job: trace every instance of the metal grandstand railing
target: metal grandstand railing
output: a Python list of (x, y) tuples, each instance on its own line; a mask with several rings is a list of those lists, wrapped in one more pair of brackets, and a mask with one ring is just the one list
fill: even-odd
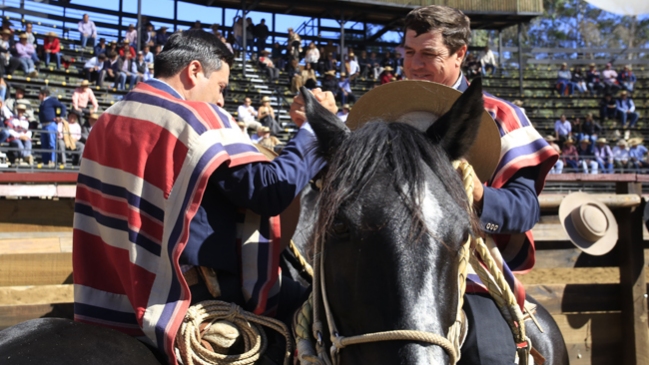
[[(71, 163), (68, 164), (66, 159), (66, 164), (61, 164), (62, 158), (62, 154), (66, 154), (71, 156), (71, 161), (78, 157), (80, 162), (80, 151), (76, 150), (63, 150), (59, 148), (58, 139), (54, 149), (34, 148), (40, 145), (40, 134), (59, 134), (57, 132), (39, 129), (30, 129), (33, 134), (31, 139), (32, 143), (32, 148), (28, 149), (10, 146), (7, 142), (0, 143), (0, 152), (6, 155), (0, 157), (0, 171), (4, 171), (32, 169), (33, 170), (46, 168), (62, 170), (63, 169), (75, 169), (79, 168)], [(43, 165), (38, 159), (39, 155), (47, 153), (54, 154), (53, 166)], [(23, 159), (22, 163), (16, 162), (20, 159), (19, 154), (25, 150), (34, 157), (34, 162), (31, 166)], [(2, 159), (8, 159), (10, 155), (15, 162), (9, 165), (8, 161), (2, 162)]]

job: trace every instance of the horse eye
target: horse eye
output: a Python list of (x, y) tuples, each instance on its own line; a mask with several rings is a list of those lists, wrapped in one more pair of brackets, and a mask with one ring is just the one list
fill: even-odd
[(333, 224), (333, 228), (334, 232), (338, 235), (343, 235), (348, 233), (348, 228), (346, 224), (340, 221), (335, 221)]

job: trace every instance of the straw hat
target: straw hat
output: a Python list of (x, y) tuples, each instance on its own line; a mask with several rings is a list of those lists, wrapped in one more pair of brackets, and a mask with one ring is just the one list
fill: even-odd
[(587, 193), (573, 193), (564, 198), (559, 208), (559, 213), (560, 221), (569, 238), (574, 245), (585, 253), (596, 256), (604, 255), (610, 251), (616, 244), (618, 237), (618, 227), (614, 216), (610, 209)]
[(6, 30), (2, 30), (1, 34), (4, 35), (12, 35), (12, 32), (10, 30), (4, 29)]
[(351, 109), (350, 104), (347, 103), (342, 105), (342, 109), (346, 109), (350, 110)]
[(556, 140), (556, 138), (555, 137), (551, 135), (547, 135), (544, 139), (548, 142), (555, 142)]
[(49, 36), (57, 38), (58, 36), (59, 35), (55, 32), (51, 31), (52, 32), (48, 32), (47, 35), (48, 36)]
[(634, 146), (636, 146), (642, 143), (643, 139), (641, 138), (636, 137), (628, 140), (629, 145)]
[(393, 71), (394, 69), (390, 66), (386, 66), (385, 68), (384, 66), (384, 71)]
[(269, 102), (271, 101), (270, 97), (266, 96), (265, 96), (264, 97), (263, 96), (261, 100), (262, 104), (264, 102)]
[(622, 139), (618, 141), (617, 145), (620, 146), (627, 147), (628, 145), (626, 141)]
[(623, 96), (627, 96), (628, 94), (629, 93), (625, 90), (621, 91), (620, 95)]
[(585, 144), (586, 144), (590, 145), (591, 143), (590, 139), (586, 138), (584, 138), (580, 140), (580, 143)]
[(19, 39), (28, 39), (28, 35), (25, 33), (23, 33), (19, 35)]
[(326, 75), (334, 76), (336, 75), (336, 71), (334, 70), (328, 70), (330, 71), (326, 71), (325, 74)]
[(574, 140), (572, 138), (568, 138), (565, 142), (564, 140), (564, 144), (574, 144)]
[(99, 117), (99, 115), (95, 113), (91, 113), (88, 118), (89, 119), (97, 120)]
[(27, 109), (27, 108), (25, 104), (20, 103), (18, 104), (17, 104), (15, 108), (17, 109), (15, 110), (19, 110), (26, 111)]
[[(424, 131), (440, 116), (449, 111), (454, 102), (460, 97), (461, 92), (440, 84), (424, 81), (407, 80), (385, 84), (375, 88), (366, 93), (354, 104), (346, 123), (349, 128), (353, 130), (358, 128), (370, 121), (378, 119), (389, 121), (395, 121), (410, 124)], [(468, 153), (466, 158), (473, 166), (480, 181), (488, 181), (492, 176), (500, 159), (500, 134), (495, 123), (490, 115), (484, 111), (476, 140)], [(431, 122), (422, 123), (422, 116)]]
[(83, 80), (80, 84), (81, 87), (88, 87), (90, 84), (88, 80)]
[(596, 143), (601, 143), (606, 144), (609, 142), (605, 139), (607, 138), (598, 138), (596, 141)]

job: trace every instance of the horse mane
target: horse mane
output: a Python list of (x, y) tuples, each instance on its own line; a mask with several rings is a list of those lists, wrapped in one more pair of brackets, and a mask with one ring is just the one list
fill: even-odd
[(438, 145), (433, 143), (424, 133), (409, 125), (401, 123), (390, 123), (376, 121), (368, 123), (350, 135), (340, 146), (328, 164), (328, 171), (324, 180), (320, 197), (319, 211), (313, 242), (324, 240), (341, 206), (352, 202), (374, 177), (378, 172), (387, 167), (391, 174), (391, 184), (399, 192), (412, 216), (412, 222), (409, 233), (410, 240), (415, 241), (428, 232), (421, 208), (421, 198), (425, 185), (425, 174), (421, 165), (421, 160), (437, 175), (447, 191), (458, 205), (468, 212), (473, 228), (477, 227), (475, 217), (470, 208), (460, 177), (448, 161), (447, 153)]

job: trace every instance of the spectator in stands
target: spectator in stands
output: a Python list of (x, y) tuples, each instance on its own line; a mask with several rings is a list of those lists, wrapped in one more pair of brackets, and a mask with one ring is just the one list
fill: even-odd
[(497, 62), (494, 53), (490, 49), (488, 45), (484, 47), (484, 49), (479, 59), (481, 66), (482, 73), (485, 77), (487, 74), (487, 70), (490, 69), (491, 71), (491, 75), (495, 74), (497, 67)]
[(194, 29), (198, 30), (202, 30), (203, 27), (201, 22), (200, 20), (196, 20), (194, 24), (188, 30)]
[(256, 121), (258, 113), (252, 105), (251, 106), (252, 102), (250, 98), (246, 97), (243, 104), (238, 107), (237, 112), (237, 116), (238, 120), (243, 122), (246, 124), (246, 128), (252, 129), (256, 129), (262, 125)]
[(629, 163), (630, 156), (629, 155), (629, 150), (627, 142), (622, 139), (618, 141), (617, 146), (613, 149), (614, 165), (617, 172), (623, 173), (626, 168), (633, 167)]
[(146, 26), (146, 30), (143, 34), (143, 40), (142, 38), (143, 43), (142, 46), (148, 46), (150, 47), (155, 46), (156, 42), (156, 32), (155, 32), (153, 24), (149, 23)]
[(101, 53), (97, 56), (93, 57), (87, 61), (84, 65), (84, 72), (86, 80), (90, 82), (96, 83), (100, 86), (98, 82), (99, 80), (100, 74), (104, 68), (104, 66), (106, 63), (106, 53)]
[(82, 129), (79, 120), (81, 117), (81, 112), (77, 110), (70, 110), (66, 120), (62, 118), (61, 119), (57, 126), (57, 150), (59, 151), (60, 163), (64, 165), (67, 163), (66, 152), (73, 152), (72, 157), (72, 164), (76, 166), (80, 164), (81, 157), (85, 146), (80, 140), (82, 136)]
[(124, 84), (126, 80), (126, 75), (123, 73), (121, 71), (123, 64), (122, 60), (117, 53), (113, 52), (109, 54), (109, 59), (107, 59), (102, 70), (101, 71), (99, 76), (98, 85), (99, 87), (103, 87), (103, 83), (106, 78), (114, 81), (113, 87), (116, 88), (120, 85)]
[(153, 54), (150, 50), (150, 46), (146, 45), (148, 46), (144, 46), (142, 51), (143, 55), (144, 62), (148, 65), (154, 63), (154, 58), (155, 58)]
[(644, 139), (637, 137), (635, 138), (631, 138), (628, 142), (630, 146), (629, 151), (629, 164), (639, 170), (649, 167), (649, 164), (646, 160), (647, 153), (649, 152), (646, 147), (642, 143)]
[(386, 67), (390, 67), (394, 70), (396, 66), (395, 62), (390, 51), (386, 51), (386, 52), (382, 60), (381, 61), (381, 67), (386, 68)]
[(588, 138), (594, 143), (597, 138), (601, 133), (602, 129), (601, 125), (594, 120), (592, 113), (588, 113), (584, 122), (580, 126), (580, 132), (584, 138)]
[(606, 93), (604, 97), (600, 102), (600, 122), (603, 123), (607, 119), (615, 118), (617, 115), (617, 103), (615, 99), (613, 99), (611, 93)]
[(357, 61), (354, 53), (350, 53), (346, 58), (345, 64), (346, 72), (349, 77), (350, 82), (353, 82), (360, 74), (360, 67)]
[(329, 53), (326, 60), (324, 61), (324, 65), (323, 69), (325, 74), (329, 71), (337, 71), (338, 67), (338, 62), (334, 57), (333, 53)]
[(16, 57), (13, 57), (11, 51), (12, 43), (11, 39), (13, 34), (8, 30), (5, 29), (0, 32), (1, 37), (0, 44), (0, 56), (2, 60), (0, 63), (0, 71), (4, 75), (12, 75), (13, 73), (21, 64), (20, 60)]
[[(564, 164), (564, 162), (560, 157), (555, 164), (551, 169), (549, 173), (552, 174), (561, 174), (563, 170)], [(548, 143), (557, 153), (557, 154), (561, 155), (561, 150), (559, 146), (555, 143), (556, 139), (553, 135), (549, 135), (545, 137), (545, 139)]]
[(581, 121), (580, 117), (576, 116), (575, 115), (571, 123), (572, 138), (577, 141), (581, 141), (583, 135), (581, 131), (582, 122)]
[(350, 79), (345, 72), (340, 74), (339, 85), (339, 94), (337, 97), (341, 104), (354, 103), (356, 102), (356, 98), (352, 91)]
[(266, 24), (265, 19), (262, 18), (259, 24), (255, 28), (254, 32), (256, 37), (257, 48), (257, 52), (261, 52), (261, 51), (266, 49), (267, 43), (267, 39), (269, 35), (269, 29)]
[(255, 26), (252, 20), (252, 18), (248, 17), (246, 19), (246, 47), (250, 53), (254, 51), (255, 43), (254, 39), (255, 37)]
[(636, 76), (632, 71), (631, 66), (626, 65), (622, 71), (618, 74), (618, 80), (619, 84), (622, 88), (630, 93), (633, 93), (634, 85), (637, 80)]
[(211, 29), (213, 34), (214, 34), (219, 40), (222, 35), (219, 29), (220, 27), (220, 25), (216, 23), (215, 23), (209, 28)]
[(49, 32), (44, 42), (43, 49), (44, 54), (45, 58), (45, 62), (46, 66), (49, 66), (50, 60), (52, 56), (56, 58), (57, 71), (61, 66), (61, 62), (60, 43), (58, 38), (58, 34), (54, 32)]
[(588, 174), (589, 173), (594, 174), (598, 174), (598, 164), (594, 157), (594, 152), (591, 141), (587, 138), (581, 139), (579, 147), (577, 148), (577, 152), (579, 156), (579, 163), (584, 173)]
[(109, 56), (108, 55), (112, 52), (119, 53), (118, 45), (116, 41), (114, 40), (108, 44), (108, 47), (105, 53), (108, 59)]
[(626, 128), (627, 119), (629, 122), (629, 128), (634, 128), (638, 120), (639, 115), (636, 110), (633, 100), (628, 97), (628, 92), (625, 90), (620, 93), (620, 97), (616, 100), (617, 116), (621, 123), (622, 128)]
[(143, 51), (139, 51), (137, 57), (137, 59), (133, 61), (134, 67), (133, 67), (136, 73), (136, 82), (139, 82), (144, 81), (145, 74), (147, 73), (148, 67), (147, 63), (145, 62), (144, 55)]
[(143, 81), (146, 81), (153, 78), (154, 76), (154, 64), (150, 64), (148, 65), (147, 66), (147, 70), (143, 78)]
[(36, 52), (32, 44), (27, 43), (27, 35), (23, 33), (19, 36), (20, 40), (16, 45), (16, 52), (19, 57), (24, 73), (32, 77), (37, 77), (38, 73), (35, 68), (35, 65), (33, 60), (33, 56)]
[(483, 71), (481, 64), (476, 58), (476, 57), (473, 53), (469, 53), (464, 61), (463, 71), (466, 76), (470, 80), (478, 76), (482, 75)]
[[(4, 121), (10, 118), (14, 115), (11, 111), (6, 105), (7, 104), (2, 101), (0, 101), (0, 126), (4, 125)], [(2, 135), (2, 131), (0, 128), (0, 140), (1, 139)], [(5, 140), (1, 140), (0, 141), (1, 144)]]
[(585, 71), (582, 67), (578, 68), (576, 67), (572, 75), (572, 79), (571, 80), (574, 85), (575, 88), (582, 95), (589, 91), (586, 82), (586, 76)]
[(605, 138), (598, 138), (595, 145), (594, 150), (595, 159), (598, 165), (599, 169), (602, 173), (611, 174), (613, 173), (613, 162), (614, 158), (613, 153)]
[(571, 80), (572, 80), (572, 75), (570, 71), (567, 67), (567, 63), (563, 63), (559, 71), (558, 72), (556, 86), (561, 96), (566, 95), (566, 90), (568, 95), (572, 95), (574, 91), (574, 85)]
[(283, 69), (285, 65), (283, 61), (283, 50), (278, 42), (275, 42), (272, 47), (271, 52), (271, 57), (274, 64), (278, 69)]
[(330, 70), (325, 72), (325, 76), (323, 81), (322, 82), (322, 90), (331, 92), (334, 96), (339, 95), (340, 91), (339, 89), (339, 85), (338, 81), (336, 77), (336, 71), (334, 70)]
[(618, 76), (617, 72), (613, 69), (611, 63), (607, 63), (604, 69), (601, 74), (602, 76), (602, 80), (606, 89), (606, 92), (609, 93), (614, 94), (618, 92), (620, 88), (618, 80), (617, 81)]
[(261, 67), (266, 73), (270, 81), (274, 81), (278, 80), (279, 76), (279, 70), (275, 66), (273, 62), (269, 57), (269, 52), (266, 50), (262, 50), (260, 54), (259, 61)]
[[(75, 88), (75, 89), (72, 95), (72, 110), (78, 111), (81, 113), (86, 114), (97, 113), (99, 105), (93, 91), (89, 86), (88, 80), (83, 80), (79, 87)], [(91, 110), (89, 107), (89, 102), (93, 108)]]
[(281, 148), (282, 144), (280, 140), (271, 134), (270, 128), (266, 127), (262, 127), (262, 134), (256, 143), (264, 147), (273, 151), (277, 152), (277, 149)]
[(240, 49), (242, 49), (241, 48), (243, 44), (243, 18), (236, 16), (233, 21), (232, 32), (235, 38), (235, 48)]
[(170, 34), (167, 33), (168, 27), (162, 25), (156, 33), (156, 45), (158, 45), (162, 47), (166, 44)]
[(94, 22), (90, 20), (88, 14), (83, 14), (83, 20), (78, 23), (78, 30), (80, 34), (81, 47), (85, 48), (88, 41), (90, 41), (91, 47), (95, 47), (95, 40), (97, 36), (97, 31)]
[(125, 75), (122, 79), (122, 83), (118, 86), (118, 90), (126, 90), (126, 83), (128, 80), (129, 86), (128, 90), (133, 89), (138, 79), (137, 70), (135, 66), (135, 60), (131, 57), (130, 53), (126, 53), (122, 61), (121, 73)]
[(261, 104), (257, 111), (258, 113), (258, 121), (263, 127), (268, 127), (273, 135), (278, 135), (282, 130), (282, 129), (275, 116), (274, 109), (270, 104), (271, 100), (269, 96), (264, 96), (261, 101)]
[[(270, 129), (267, 127), (261, 126), (258, 128), (257, 129), (255, 134), (251, 136), (251, 140), (253, 143), (257, 143), (263, 136), (264, 133), (267, 128), (270, 133)], [(244, 123), (244, 127), (245, 129), (245, 125)], [(247, 133), (247, 128), (246, 131)]]
[(592, 96), (593, 95), (599, 95), (605, 88), (604, 84), (601, 82), (599, 69), (598, 71), (594, 62), (589, 65), (589, 70), (586, 75), (586, 80), (587, 86)]
[(380, 84), (382, 85), (393, 81), (394, 77), (395, 76), (391, 73), (393, 72), (393, 68), (390, 66), (385, 66), (380, 76)]
[(129, 53), (131, 57), (133, 60), (136, 56), (136, 52), (134, 47), (130, 45), (130, 41), (126, 39), (122, 42), (122, 46), (119, 49), (119, 56), (123, 58), (124, 58), (126, 53)]
[(579, 155), (577, 150), (574, 144), (574, 140), (569, 137), (563, 142), (562, 153), (562, 157), (564, 158), (565, 164), (570, 169), (574, 172), (579, 170)]
[(9, 143), (12, 148), (19, 149), (13, 153), (16, 159), (15, 163), (19, 164), (23, 161), (30, 165), (33, 165), (32, 144), (31, 139), (32, 133), (29, 129), (29, 122), (25, 114), (26, 108), (24, 104), (19, 104), (16, 108), (17, 113), (11, 118), (5, 120), (5, 125), (6, 129), (3, 133), (3, 138)]
[(348, 104), (343, 104), (341, 109), (337, 114), (338, 117), (341, 121), (346, 122), (348, 116), (351, 109), (350, 105)]
[(300, 75), (302, 80), (301, 81), (302, 85), (306, 84), (308, 80), (312, 80), (316, 82), (317, 82), (317, 79), (311, 63), (306, 63), (304, 67), (301, 70)]
[(560, 115), (560, 119), (555, 122), (554, 131), (555, 129), (555, 137), (559, 145), (559, 146), (563, 147), (564, 142), (572, 136), (572, 125), (566, 118), (565, 114)]
[(288, 44), (291, 48), (292, 52), (289, 52), (289, 57), (295, 58), (299, 59), (302, 52), (302, 41), (300, 35), (295, 32), (294, 32), (293, 28), (289, 28), (287, 29), (288, 35)]
[(54, 165), (57, 144), (57, 133), (58, 131), (57, 124), (61, 119), (56, 110), (60, 110), (60, 115), (67, 115), (67, 107), (55, 96), (50, 95), (50, 90), (45, 87), (40, 89), (39, 94), (39, 99), (41, 102), (39, 108), (39, 119), (43, 130), (41, 133), (41, 147), (44, 151), (42, 154), (42, 160), (43, 164), (50, 166)]
[(315, 70), (316, 69), (317, 69), (318, 60), (320, 59), (320, 52), (316, 46), (314, 42), (310, 42), (305, 54), (305, 63), (311, 65), (311, 69)]
[(370, 59), (367, 53), (367, 51), (363, 50), (362, 52), (361, 50), (361, 55), (358, 60), (359, 65), (360, 69), (360, 77), (366, 79), (369, 75), (372, 68), (372, 63), (371, 65)]
[(136, 48), (138, 45), (137, 46), (138, 36), (138, 32), (134, 24), (129, 24), (128, 28), (125, 32), (124, 39), (124, 43), (128, 43), (132, 47)]
[(290, 89), (293, 94), (298, 92), (300, 87), (304, 85), (302, 83), (301, 70), (297, 58), (292, 58), (285, 68), (285, 71), (291, 83)]
[(106, 43), (106, 39), (102, 37), (103, 38), (99, 38), (99, 42), (98, 43), (94, 48), (94, 55), (97, 56), (100, 54), (106, 54), (106, 53), (108, 49)]
[(99, 115), (98, 114), (92, 113), (83, 124), (81, 130), (81, 137), (80, 141), (85, 145), (88, 137), (93, 127), (97, 121), (99, 117)]
[(2, 21), (2, 31), (7, 30), (12, 35), (14, 34), (14, 30), (12, 27), (13, 25), (9, 19), (5, 18)]
[(14, 87), (15, 91), (14, 94), (14, 98), (10, 98), (5, 101), (5, 105), (13, 115), (17, 115), (17, 109), (18, 105), (25, 105), (26, 110), (25, 114), (28, 120), (32, 123), (36, 121), (34, 114), (34, 109), (32, 105), (30, 100), (25, 98), (25, 90), (23, 86), (18, 85)]
[(33, 32), (33, 25), (30, 21), (25, 24), (25, 30), (23, 34), (27, 34), (27, 43), (32, 45), (36, 52), (32, 55), (32, 59), (36, 65), (38, 62), (40, 62), (39, 56), (40, 52), (38, 48), (38, 43), (35, 35)]

